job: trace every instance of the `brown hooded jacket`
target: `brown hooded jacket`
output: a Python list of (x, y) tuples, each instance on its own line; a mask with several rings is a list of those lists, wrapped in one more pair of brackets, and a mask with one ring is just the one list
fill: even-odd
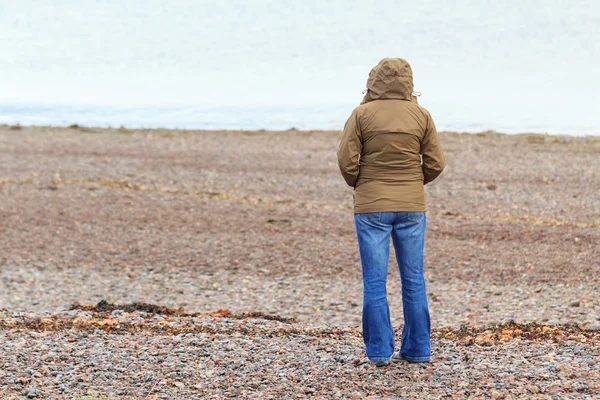
[(367, 92), (361, 103), (352, 113), (345, 125), (341, 142), (337, 154), (339, 168), (347, 184), (355, 188), (354, 199), (354, 213), (387, 212), (420, 212), (426, 210), (424, 190), (424, 185), (432, 181), (441, 173), (445, 166), (445, 159), (433, 120), (428, 111), (417, 103), (413, 94), (413, 79), (411, 66), (405, 60), (398, 58), (385, 58), (371, 70), (367, 83)]

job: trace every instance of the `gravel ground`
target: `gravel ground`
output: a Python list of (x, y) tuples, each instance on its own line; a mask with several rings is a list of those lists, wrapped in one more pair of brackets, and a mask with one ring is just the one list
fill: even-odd
[[(449, 165), (440, 180), (427, 188), (429, 209), (426, 257), (426, 274), (433, 325), (439, 337), (434, 341), (434, 362), (424, 366), (408, 364), (379, 370), (362, 363), (362, 346), (359, 332), (361, 300), (360, 266), (351, 212), (351, 194), (338, 173), (334, 157), (340, 132), (204, 132), (155, 130), (135, 131), (88, 128), (33, 128), (0, 126), (0, 306), (8, 310), (0, 315), (1, 338), (0, 391), (3, 397), (79, 398), (175, 398), (228, 397), (227, 390), (242, 397), (435, 398), (587, 398), (600, 397), (597, 332), (600, 327), (600, 138), (576, 138), (555, 136), (441, 133)], [(73, 303), (94, 304), (104, 299), (120, 304), (144, 302), (200, 313), (222, 309), (238, 314), (255, 312), (295, 319), (296, 323), (224, 316), (169, 316), (116, 310), (112, 317), (94, 311), (68, 310)], [(461, 336), (466, 326), (494, 327), (511, 319), (521, 324), (536, 322), (563, 333), (555, 337), (506, 338), (471, 344)], [(390, 261), (389, 296), (394, 326), (400, 329), (402, 321), (398, 270)], [(141, 326), (140, 330), (121, 332), (105, 325), (90, 327), (67, 322), (68, 320), (121, 319)], [(213, 326), (214, 330), (155, 330), (162, 317), (168, 326)], [(592, 336), (571, 335), (559, 324), (577, 324)], [(64, 321), (49, 327), (38, 322), (44, 319)], [(454, 334), (440, 337), (445, 328)]]
[(266, 398), (409, 398), (592, 398), (600, 392), (600, 379), (597, 362), (600, 355), (600, 333), (583, 331), (574, 328), (539, 325), (507, 325), (490, 329), (456, 331), (437, 329), (433, 332), (433, 361), (425, 364), (402, 363), (380, 368), (370, 366), (362, 356), (360, 333), (354, 329), (291, 323), (232, 315), (171, 316), (141, 312), (127, 312), (118, 309), (102, 313), (76, 310), (53, 315), (44, 313), (0, 314), (3, 357), (0, 363), (0, 387), (7, 396), (34, 398), (74, 398), (81, 396), (120, 398), (229, 398), (233, 397)]

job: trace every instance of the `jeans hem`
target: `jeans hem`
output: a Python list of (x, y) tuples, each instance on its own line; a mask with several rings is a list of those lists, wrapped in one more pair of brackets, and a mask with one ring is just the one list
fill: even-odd
[(378, 357), (374, 358), (368, 357), (369, 361), (374, 362), (378, 362), (389, 361), (391, 357), (392, 356), (385, 358)]

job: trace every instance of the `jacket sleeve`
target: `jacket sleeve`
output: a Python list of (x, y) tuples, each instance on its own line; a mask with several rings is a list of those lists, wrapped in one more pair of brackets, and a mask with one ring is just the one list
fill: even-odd
[(338, 165), (342, 175), (347, 184), (352, 187), (355, 187), (359, 172), (359, 158), (362, 148), (360, 127), (357, 109), (355, 109), (347, 121), (344, 127), (343, 134), (337, 153)]
[(422, 166), (424, 177), (424, 184), (430, 183), (440, 175), (446, 166), (446, 162), (437, 131), (433, 120), (429, 114), (428, 119), (427, 128), (421, 144)]

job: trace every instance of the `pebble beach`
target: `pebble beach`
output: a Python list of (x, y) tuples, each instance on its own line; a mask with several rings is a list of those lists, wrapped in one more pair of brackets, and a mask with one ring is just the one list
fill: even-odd
[[(136, 130), (82, 127), (32, 127), (0, 125), (0, 379), (0, 399), (199, 399), (204, 398), (479, 399), (600, 399), (600, 137), (440, 133), (449, 167), (437, 181), (426, 188), (428, 206), (425, 269), (432, 323), (432, 362), (424, 364), (401, 363), (379, 368), (366, 363), (360, 330), (362, 291), (360, 264), (352, 217), (352, 193), (339, 175), (335, 157), (340, 131), (216, 131)], [(392, 257), (389, 267), (388, 292), (393, 324), (399, 337), (403, 323), (399, 274)]]

